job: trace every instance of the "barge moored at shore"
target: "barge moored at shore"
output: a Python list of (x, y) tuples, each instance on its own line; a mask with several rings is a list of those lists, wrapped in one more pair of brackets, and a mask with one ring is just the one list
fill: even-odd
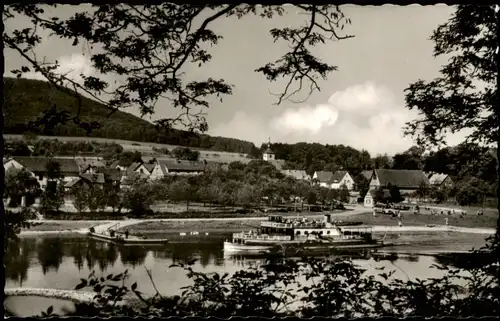
[(294, 218), (277, 215), (273, 215), (269, 216), (267, 221), (262, 221), (258, 231), (234, 233), (231, 241), (224, 241), (224, 252), (229, 253), (242, 254), (246, 253), (251, 254), (265, 253), (270, 252), (273, 248), (280, 247), (286, 251), (298, 251), (313, 252), (329, 250), (358, 249), (369, 249), (392, 245), (372, 238), (372, 227), (358, 222), (335, 222), (331, 220), (331, 215), (326, 214), (323, 221), (309, 221), (303, 217), (298, 217)]
[(101, 234), (93, 232), (89, 232), (88, 235), (90, 237), (102, 241), (110, 242), (112, 243), (126, 245), (161, 245), (169, 243), (169, 239), (150, 239), (140, 238), (135, 236), (131, 236), (125, 237), (123, 235), (117, 234), (113, 235)]

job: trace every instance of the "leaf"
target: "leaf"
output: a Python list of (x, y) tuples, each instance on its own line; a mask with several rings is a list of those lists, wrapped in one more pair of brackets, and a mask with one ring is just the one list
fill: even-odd
[(49, 306), (49, 308), (47, 310), (47, 315), (51, 315), (53, 312), (53, 306)]
[(137, 282), (134, 282), (131, 287), (132, 291), (136, 291), (135, 290), (137, 287)]
[(110, 280), (113, 276), (113, 274), (109, 274), (108, 276), (107, 274), (106, 280)]
[(75, 289), (76, 290), (82, 289), (83, 288), (87, 286), (87, 280), (83, 279), (81, 279), (81, 283), (76, 286)]

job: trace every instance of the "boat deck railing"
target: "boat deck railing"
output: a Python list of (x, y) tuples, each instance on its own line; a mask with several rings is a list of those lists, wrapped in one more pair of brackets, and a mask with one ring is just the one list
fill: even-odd
[(285, 235), (262, 235), (254, 234), (238, 233), (234, 233), (233, 235), (233, 239), (254, 240), (264, 240), (283, 241), (287, 241), (291, 240), (291, 236)]
[[(284, 223), (268, 221), (262, 221), (261, 223), (261, 227), (283, 228), (325, 228), (327, 227), (325, 223), (323, 222), (318, 223), (314, 222), (304, 222)], [(332, 226), (334, 225), (333, 223)]]

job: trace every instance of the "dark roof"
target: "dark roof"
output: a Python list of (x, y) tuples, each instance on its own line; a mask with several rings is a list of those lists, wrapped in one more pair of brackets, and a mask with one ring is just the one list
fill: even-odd
[(264, 153), (267, 154), (274, 154), (274, 152), (268, 147), (265, 151)]
[(333, 176), (333, 173), (329, 171), (318, 171), (316, 172), (317, 176), (317, 180), (320, 182), (330, 182)]
[(282, 168), (285, 164), (285, 160), (281, 160), (276, 159), (272, 160), (268, 160), (269, 163), (273, 165), (276, 169), (281, 170)]
[(118, 166), (125, 167), (129, 167), (129, 166), (134, 163), (132, 162), (128, 159), (124, 158), (124, 159), (117, 160), (113, 162), (110, 166), (116, 168)]
[(375, 170), (375, 174), (378, 179), (381, 186), (388, 186), (389, 184), (398, 186), (399, 188), (414, 189), (418, 188), (422, 182), (429, 183), (428, 179), (422, 170), (399, 170), (379, 169)]
[(148, 171), (149, 172), (151, 173), (153, 170), (156, 164), (154, 163), (143, 163), (144, 166)]
[(71, 158), (61, 158), (39, 157), (14, 157), (13, 159), (20, 163), (22, 165), (28, 170), (34, 172), (46, 172), (46, 166), (50, 161), (54, 161), (60, 164), (60, 170), (62, 174), (70, 173), (72, 174), (79, 173), (79, 168), (75, 159)]
[(65, 184), (65, 187), (70, 188), (76, 185), (76, 183), (80, 182), (82, 180), (79, 176), (78, 178), (76, 178), (72, 180)]
[[(427, 176), (429, 180), (429, 183), (433, 185), (441, 185), (448, 177), (449, 179), (449, 175), (440, 173), (432, 173), (431, 175)], [(450, 179), (451, 181), (451, 178)]]
[(105, 182), (105, 178), (103, 173), (97, 173), (93, 174), (81, 174), (80, 177), (92, 183), (104, 184)]
[(104, 174), (105, 180), (112, 181), (120, 181), (122, 177), (124, 174), (123, 172), (117, 169), (113, 168), (103, 168), (99, 171), (102, 172)]
[(202, 161), (190, 161), (186, 160), (166, 159), (165, 159), (157, 161), (162, 165), (165, 166), (169, 172), (172, 171), (194, 172), (203, 171), (205, 170), (205, 163)]
[(305, 170), (283, 170), (281, 171), (284, 175), (292, 177), (298, 180), (310, 180), (310, 176), (307, 174)]
[(126, 170), (126, 175), (129, 176), (141, 165), (141, 163), (135, 162), (128, 166), (128, 168)]
[(348, 174), (348, 172), (344, 170), (339, 170), (334, 173), (330, 181), (330, 183), (339, 183), (344, 177), (344, 176)]
[(81, 172), (91, 167), (104, 167), (105, 163), (103, 159), (99, 157), (76, 157), (75, 160)]
[(373, 172), (373, 170), (364, 170), (366, 171), (362, 171), (361, 174), (368, 180), (370, 180), (372, 176)]

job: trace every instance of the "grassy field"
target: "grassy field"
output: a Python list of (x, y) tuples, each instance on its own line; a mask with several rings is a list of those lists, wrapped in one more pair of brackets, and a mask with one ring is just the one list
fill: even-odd
[(52, 222), (44, 222), (36, 223), (28, 229), (22, 229), (22, 231), (57, 231), (72, 230), (84, 228), (89, 228), (92, 226), (102, 223), (102, 222), (77, 221)]
[(428, 206), (429, 207), (440, 208), (453, 209), (466, 211), (468, 215), (474, 215), (476, 214), (478, 210), (482, 210), (485, 216), (498, 216), (498, 211), (496, 208), (492, 208), (475, 206), (465, 206), (467, 207), (457, 205), (455, 204), (447, 203), (443, 204), (423, 203), (419, 203), (420, 207), (424, 207)]
[[(410, 214), (402, 215), (402, 223), (406, 226), (423, 226), (432, 224), (439, 225), (445, 225), (445, 218), (448, 218), (448, 224), (452, 226), (475, 228), (496, 228), (498, 214), (495, 214), (491, 211), (485, 212), (483, 216), (478, 216), (474, 214), (466, 215), (462, 217), (458, 215), (453, 216), (437, 215), (418, 215)], [(367, 213), (353, 216), (349, 216), (342, 214), (338, 214), (334, 216), (336, 220), (342, 220), (347, 222), (354, 221), (361, 221), (364, 223), (372, 225), (397, 226), (399, 221), (397, 217), (394, 218), (390, 215), (378, 214), (374, 218), (372, 213)]]
[[(120, 144), (125, 151), (138, 151), (145, 155), (151, 155), (151, 157), (145, 156), (143, 160), (147, 161), (154, 155), (157, 159), (168, 158), (167, 156), (163, 157), (158, 155), (157, 153), (153, 151), (153, 147), (158, 148), (166, 148), (170, 151), (177, 147), (184, 147), (182, 146), (153, 143), (129, 141), (125, 140), (100, 138), (94, 137), (77, 137), (55, 136), (38, 136), (39, 139), (56, 139), (60, 141), (95, 141), (101, 143), (113, 143)], [(248, 163), (251, 159), (246, 157), (246, 154), (209, 150), (204, 150), (197, 148), (191, 148), (191, 149), (200, 151), (200, 159), (205, 159), (208, 161), (227, 163), (235, 161), (239, 161), (243, 163)], [(4, 139), (8, 140), (19, 139), (23, 139), (23, 135), (5, 134)]]
[(152, 234), (182, 232), (192, 232), (196, 231), (201, 233), (206, 232), (235, 232), (257, 228), (260, 224), (260, 221), (252, 220), (247, 221), (243, 220), (241, 221), (184, 221), (178, 222), (174, 221), (152, 222), (145, 222), (135, 225), (123, 228), (120, 230), (124, 230), (128, 229), (130, 233)]

